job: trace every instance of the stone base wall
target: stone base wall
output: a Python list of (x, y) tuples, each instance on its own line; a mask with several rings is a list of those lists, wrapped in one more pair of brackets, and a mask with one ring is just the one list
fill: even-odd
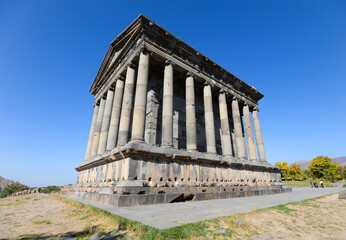
[(70, 196), (87, 200), (118, 206), (125, 206), (183, 201), (190, 200), (201, 200), (260, 195), (291, 191), (281, 181), (280, 169), (265, 162), (251, 161), (230, 156), (222, 156), (214, 154), (187, 151), (177, 149), (160, 147), (143, 143), (130, 143), (84, 162), (77, 168), (78, 174), (77, 184), (68, 192)]
[(273, 170), (244, 167), (213, 163), (186, 161), (180, 160), (166, 160), (162, 159), (161, 161), (126, 158), (105, 164), (80, 171), (78, 175), (77, 186), (80, 192), (98, 192), (98, 189), (104, 187), (113, 187), (126, 185), (129, 186), (168, 187), (187, 187), (210, 186), (269, 186), (275, 183), (281, 182), (281, 176), (279, 171), (275, 169)]
[(87, 192), (73, 191), (67, 193), (67, 195), (71, 197), (85, 200), (113, 206), (121, 207), (142, 205), (181, 202), (220, 199), (240, 197), (257, 196), (290, 192), (293, 190), (284, 186), (286, 185), (271, 185), (273, 186), (259, 187), (260, 186), (252, 187), (241, 186), (235, 187), (160, 187), (156, 188), (146, 187), (128, 187), (116, 188), (116, 190), (109, 188), (100, 188), (99, 192)]

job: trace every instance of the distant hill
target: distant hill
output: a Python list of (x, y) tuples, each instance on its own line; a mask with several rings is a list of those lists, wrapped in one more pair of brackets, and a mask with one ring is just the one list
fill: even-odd
[[(299, 160), (301, 161), (297, 161), (289, 164), (290, 167), (292, 164), (296, 164), (300, 165), (301, 169), (304, 170), (308, 170), (308, 168), (309, 164), (313, 161), (311, 160)], [(346, 166), (346, 156), (342, 157), (332, 158), (332, 161), (338, 164), (342, 167)]]
[(0, 188), (3, 189), (7, 186), (13, 183), (14, 183), (14, 181), (7, 179), (4, 178), (0, 176)]

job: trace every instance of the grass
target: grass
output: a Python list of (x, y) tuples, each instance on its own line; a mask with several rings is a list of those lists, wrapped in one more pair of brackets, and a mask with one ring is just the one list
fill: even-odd
[(39, 221), (35, 221), (34, 224), (41, 225), (50, 225), (51, 223), (51, 221), (49, 220), (37, 220)]
[[(83, 204), (76, 201), (69, 200), (57, 194), (54, 198), (65, 203), (71, 210), (70, 216), (76, 216), (81, 220), (86, 220), (88, 223), (82, 232), (75, 235), (78, 239), (86, 239), (97, 233), (120, 233), (120, 237), (127, 234), (131, 235), (131, 239), (147, 240), (152, 239), (168, 240), (173, 239), (224, 239), (237, 238), (235, 239), (250, 238), (256, 236), (260, 233), (271, 234), (259, 226), (253, 224), (245, 220), (263, 214), (271, 214), (274, 210), (283, 216), (288, 216), (292, 219), (302, 213), (293, 208), (302, 207), (311, 208), (319, 210), (320, 206), (317, 200), (326, 196), (319, 197), (315, 198), (273, 207), (265, 209), (259, 209), (252, 212), (217, 218), (200, 222), (187, 224), (161, 231), (146, 225), (117, 216), (92, 206)], [(286, 223), (286, 228), (294, 234), (296, 227), (294, 224), (298, 222), (293, 220), (292, 225)], [(228, 232), (220, 234), (214, 232), (223, 228), (228, 228)], [(241, 225), (236, 224), (238, 219), (242, 219), (245, 223)], [(271, 229), (272, 225), (267, 227)]]
[(27, 240), (36, 239), (40, 238), (41, 235), (33, 234), (25, 234), (27, 235), (23, 235), (15, 238), (11, 238), (11, 240)]
[(276, 209), (277, 210), (282, 211), (287, 214), (288, 214), (292, 212), (296, 211), (296, 210), (289, 208), (285, 205), (279, 205), (274, 207), (270, 208), (272, 209)]
[(55, 195), (54, 198), (65, 203), (73, 209), (70, 215), (79, 216), (81, 220), (86, 219), (89, 221), (98, 224), (91, 225), (87, 225), (84, 232), (92, 234), (100, 232), (109, 232), (114, 233), (120, 231), (124, 234), (128, 233), (139, 239), (147, 240), (152, 239), (182, 239), (200, 237), (206, 236), (206, 231), (207, 225), (203, 222), (187, 224), (161, 231), (157, 229), (144, 225), (138, 222), (129, 220), (112, 214), (108, 212), (90, 205), (86, 205), (75, 201), (68, 200), (59, 195)]
[(27, 197), (28, 198), (23, 198), (13, 200), (15, 201), (10, 201), (13, 199), (8, 199), (10, 198), (5, 199), (1, 202), (0, 203), (0, 207), (5, 207), (16, 206), (26, 203), (31, 199)]
[[(285, 183), (288, 187), (292, 188), (301, 187), (311, 187), (309, 178), (304, 180), (298, 181), (283, 181), (283, 183)], [(327, 187), (332, 187), (332, 183), (324, 181), (324, 186)], [(318, 182), (319, 184), (319, 181)]]

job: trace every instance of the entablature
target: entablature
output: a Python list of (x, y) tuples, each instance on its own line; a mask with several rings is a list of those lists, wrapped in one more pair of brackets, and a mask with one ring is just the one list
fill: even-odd
[(140, 48), (145, 47), (150, 51), (161, 56), (192, 73), (205, 81), (209, 81), (212, 86), (223, 89), (224, 87), (227, 93), (232, 95), (254, 107), (258, 106), (258, 102), (264, 95), (257, 91), (255, 87), (251, 87), (243, 81), (232, 74), (172, 34), (146, 17), (141, 15), (113, 41), (109, 49), (92, 86), (90, 92), (94, 95), (96, 100), (100, 97), (111, 84), (110, 82), (126, 68), (140, 51)]

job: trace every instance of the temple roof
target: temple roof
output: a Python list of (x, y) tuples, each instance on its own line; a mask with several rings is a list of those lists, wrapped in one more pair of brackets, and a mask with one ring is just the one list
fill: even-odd
[(258, 102), (263, 96), (263, 94), (257, 91), (255, 87), (250, 86), (240, 79), (201, 53), (148, 18), (141, 14), (122, 32), (112, 41), (104, 59), (92, 85), (90, 91), (94, 95), (97, 93), (109, 74), (110, 71), (115, 68), (115, 65), (122, 60), (127, 53), (126, 51), (122, 51), (131, 39), (133, 42), (144, 35), (146, 41), (149, 41), (167, 50), (169, 54), (173, 54), (192, 64), (197, 69), (205, 73), (216, 81), (221, 82), (226, 82), (235, 90), (255, 102)]

